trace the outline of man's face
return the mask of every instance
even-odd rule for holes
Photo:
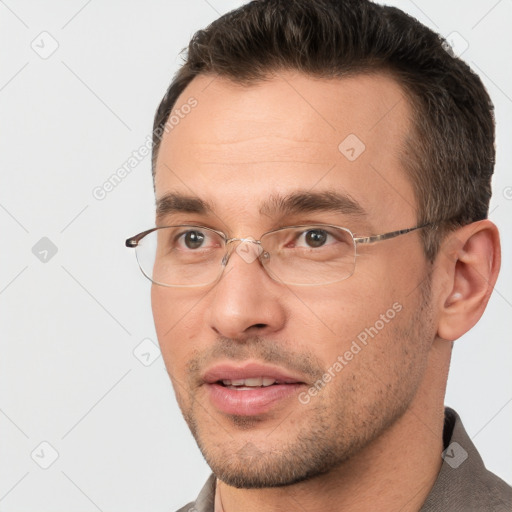
[[[371,245],[358,245],[355,273],[346,280],[322,286],[285,285],[271,279],[258,259],[249,263],[234,250],[219,282],[211,286],[192,288],[152,287],[152,306],[160,346],[182,412],[207,462],[220,479],[239,488],[288,485],[331,470],[376,438],[411,406],[424,379],[430,345],[437,334],[429,305],[428,270],[418,232],[413,233]],[[410,126],[410,108],[399,86],[389,77],[378,75],[319,81],[299,74],[284,73],[277,78],[243,88],[219,77],[196,77],[179,98],[175,111],[194,97],[198,104],[163,137],[155,178],[157,201],[169,193],[200,198],[212,207],[212,212],[177,210],[157,218],[157,225],[194,224],[221,230],[230,237],[260,237],[264,232],[284,226],[308,224],[330,224],[349,228],[356,235],[365,236],[411,227],[416,224],[416,199],[400,158]],[[364,212],[316,207],[280,210],[278,200],[296,194],[319,194],[326,191],[339,193],[357,203]],[[231,383],[248,377],[255,380]],[[274,379],[278,383],[261,388]]]

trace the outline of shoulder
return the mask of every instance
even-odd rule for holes
[[[175,512],[214,512],[214,505],[216,482],[216,476],[212,473],[204,485],[195,501],[189,503],[183,507]]]
[[[512,510],[512,488],[496,475],[487,470],[475,446],[465,430],[457,413],[448,407],[445,412],[445,449],[442,455],[443,461],[438,477],[423,507],[420,512],[432,512],[448,510],[455,512],[504,512]]]
[[[179,509],[175,512],[198,512],[198,511],[195,505],[195,502],[190,502],[190,503]]]

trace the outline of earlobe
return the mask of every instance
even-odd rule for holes
[[[439,264],[444,267],[447,281],[438,324],[438,337],[452,341],[460,337],[474,326],[482,316],[496,282],[500,266],[500,247],[499,234],[496,226],[490,221],[486,219],[459,228],[446,243],[450,247],[450,251],[441,251]],[[458,243],[453,243],[453,236]]]

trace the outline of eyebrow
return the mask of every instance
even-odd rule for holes
[[[282,215],[283,216],[304,213],[330,211],[341,214],[357,217],[366,218],[367,213],[361,205],[353,198],[349,195],[334,191],[327,190],[318,192],[302,191],[291,193],[285,196],[277,195],[272,195],[268,200],[264,202],[260,209],[260,214],[268,216]]]
[[[205,214],[212,213],[213,209],[209,203],[198,197],[185,195],[175,192],[171,192],[156,200],[156,216],[158,220],[168,215],[175,213],[188,213]]]
[[[349,195],[333,191],[312,192],[308,191],[297,191],[284,196],[279,194],[271,195],[269,199],[265,200],[259,210],[260,214],[271,217],[276,216],[283,216],[305,213],[331,211],[337,213],[366,219],[367,213],[357,201]],[[167,215],[178,213],[193,213],[203,215],[212,214],[214,209],[210,203],[196,196],[185,195],[177,192],[170,192],[156,200],[156,219],[161,219]]]

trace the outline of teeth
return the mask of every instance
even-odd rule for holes
[[[259,386],[260,388],[263,384],[263,378],[259,378],[255,377],[257,378],[251,378],[245,379],[244,385],[250,387],[255,386]]]
[[[262,377],[254,377],[256,378],[238,379],[231,380],[225,379],[221,382],[226,386],[233,386],[256,387],[265,387],[275,384],[276,380],[272,378]]]

